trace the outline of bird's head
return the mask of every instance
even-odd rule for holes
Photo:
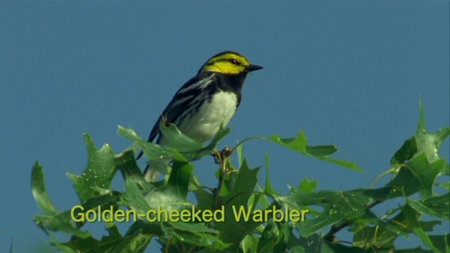
[[[229,51],[225,51],[214,56],[209,59],[201,68],[198,73],[207,72],[218,72],[218,73],[234,75],[245,73],[258,70],[264,68],[257,65],[252,65],[247,58],[235,52]]]

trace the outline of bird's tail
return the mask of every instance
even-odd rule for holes
[[[160,171],[164,171],[167,175],[167,166],[170,164],[171,160],[169,159],[154,159],[154,160],[148,163],[144,171],[144,179],[148,182],[153,182],[157,181],[158,178],[161,173],[160,172]]]
[[[153,168],[152,169],[148,163],[144,171],[144,179],[148,182],[155,182],[159,176],[160,174],[160,172]]]

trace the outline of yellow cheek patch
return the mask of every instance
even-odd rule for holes
[[[227,54],[222,54],[213,58],[208,61],[208,63],[218,62],[221,61],[230,60],[234,59],[241,63],[243,66],[247,66],[250,65],[250,62],[244,57],[243,56],[231,53],[225,53]]]
[[[217,72],[225,74],[238,74],[244,72],[246,67],[250,65],[250,62],[244,57],[238,54],[236,54],[229,52],[231,53],[224,53],[212,58],[203,66],[202,71],[208,71]],[[238,64],[232,63],[233,59],[238,62]]]
[[[205,65],[203,69],[203,71],[209,71],[222,73],[227,74],[238,74],[242,72],[244,72],[245,68],[244,66],[235,65],[227,61],[220,61],[216,62],[211,65]]]

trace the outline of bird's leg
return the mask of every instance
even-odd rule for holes
[[[222,149],[221,154],[223,158],[226,158],[229,157],[232,153],[234,151],[227,146],[225,146],[223,150]]]
[[[215,148],[214,151],[213,155],[212,153],[211,155],[213,156],[215,164],[220,164],[220,155],[221,157],[220,152],[219,150]]]
[[[227,146],[225,146],[223,150],[220,151],[216,149],[214,149],[214,153],[212,155],[216,164],[220,164],[221,159],[224,159],[228,157],[233,153],[233,149],[231,149]]]

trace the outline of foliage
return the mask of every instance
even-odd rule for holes
[[[445,127],[432,134],[426,130],[423,106],[421,104],[419,124],[415,135],[408,139],[392,157],[390,170],[380,176],[392,173],[393,177],[384,187],[338,191],[326,190],[316,191],[317,181],[304,180],[287,195],[279,194],[270,183],[268,156],[266,169],[265,188],[260,187],[258,183],[259,168],[250,168],[243,155],[242,142],[232,149],[216,150],[216,146],[230,130],[223,128],[207,146],[198,143],[181,134],[174,125],[161,125],[161,129],[171,144],[163,147],[148,142],[130,129],[119,127],[119,134],[134,142],[132,147],[116,155],[107,143],[98,151],[89,133],[84,135],[89,157],[87,167],[82,175],[68,174],[81,201],[76,208],[64,211],[57,210],[48,195],[44,180],[43,168],[37,161],[32,170],[32,193],[43,213],[34,217],[36,224],[51,238],[54,246],[65,252],[144,252],[151,240],[156,240],[161,244],[163,252],[296,252],[450,252],[450,234],[430,235],[435,225],[449,221],[449,165],[445,159],[439,156],[439,149],[450,134],[450,127]],[[259,137],[293,150],[301,154],[336,164],[357,171],[363,170],[351,162],[334,159],[329,156],[338,151],[334,145],[318,146],[308,146],[306,136],[302,130],[295,138],[282,138],[277,135],[265,138]],[[135,160],[135,152],[141,148],[149,159],[169,158],[174,160],[164,180],[152,183],[146,182]],[[212,191],[205,189],[193,173],[194,167],[190,162],[211,154],[216,154],[218,186]],[[394,242],[400,237],[407,237],[414,234],[422,240],[424,248],[394,249]],[[99,239],[82,228],[88,222],[103,222],[108,234]],[[379,216],[371,208],[393,198],[401,198],[403,203],[395,208],[385,210],[385,215]],[[122,174],[125,191],[121,192],[112,189],[111,184],[118,171]],[[125,219],[126,214],[131,214],[128,221],[131,225],[125,235],[119,232],[117,224]],[[68,242],[60,242],[53,237],[52,231],[64,232],[72,236]],[[353,242],[338,241],[339,234],[345,228],[353,234]],[[238,166],[233,164],[230,157],[235,151],[238,155]],[[187,197],[191,191],[197,200],[194,204]],[[104,210],[100,215],[96,215],[98,210]]]

